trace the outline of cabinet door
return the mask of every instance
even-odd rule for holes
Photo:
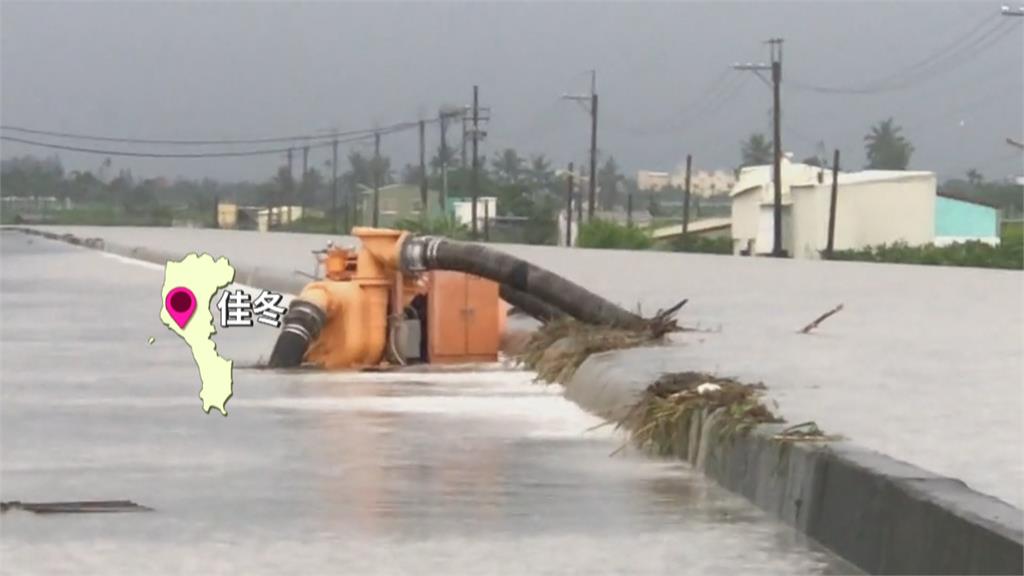
[[[499,298],[498,291],[498,286],[495,282],[467,274],[467,300],[466,309],[467,351],[469,355],[476,356],[495,357],[499,345],[498,318],[499,314],[498,305]]]
[[[457,272],[435,271],[431,273],[431,286],[428,301],[429,346],[431,362],[442,361],[444,357],[461,357],[467,353],[466,313],[466,275]]]

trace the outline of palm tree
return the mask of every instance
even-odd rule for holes
[[[495,155],[491,163],[492,169],[498,182],[508,184],[517,183],[521,176],[523,160],[514,149],[508,148]]]
[[[446,164],[449,170],[454,170],[460,167],[460,159],[456,150],[449,146],[443,151],[439,145],[436,153],[429,162],[432,173],[436,175],[440,173],[443,164]]]
[[[972,168],[967,171],[966,176],[968,181],[971,185],[976,186],[982,183],[984,179],[981,173],[976,169]]]
[[[350,166],[350,180],[356,184],[372,186],[372,176],[370,164],[370,160],[364,157],[360,151],[353,151],[348,154],[348,159]]]
[[[554,175],[551,169],[551,164],[544,154],[540,154],[532,157],[530,161],[530,165],[528,169],[528,178],[533,188],[541,190],[549,190],[552,185],[554,179]]]
[[[773,145],[762,133],[753,133],[745,142],[741,143],[741,167],[771,164],[773,156]]]
[[[600,200],[599,204],[606,209],[612,209],[619,204],[619,184],[624,178],[618,171],[618,167],[613,157],[609,156],[603,166],[599,169],[597,174]]]
[[[893,118],[889,118],[870,128],[872,129],[864,138],[868,163],[867,168],[871,169],[894,170],[906,170],[914,148],[910,142],[900,134],[902,128],[894,124]]]

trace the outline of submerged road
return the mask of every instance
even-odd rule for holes
[[[214,337],[222,354],[236,362],[234,393],[226,417],[201,413],[198,376],[186,346],[159,322],[161,269],[111,255],[10,232],[0,233],[0,384],[0,500],[131,499],[155,510],[131,514],[38,516],[19,510],[0,515],[0,572],[7,574],[280,574],[380,574],[707,573],[812,574],[847,572],[849,568],[744,502],[677,463],[630,455],[609,457],[623,439],[562,398],[557,388],[533,384],[529,373],[499,370],[454,374],[332,374],[310,371],[276,372],[249,368],[268,352],[276,335],[272,328],[225,329]]]
[[[685,325],[705,330],[677,335],[674,346],[636,350],[629,355],[638,365],[655,366],[664,371],[699,370],[766,384],[782,415],[792,422],[815,421],[828,433],[841,434],[860,445],[941,474],[965,481],[971,487],[1024,509],[1024,298],[1024,275],[1021,271],[678,254],[650,251],[634,252],[511,245],[494,246],[544,266],[632,310],[639,303],[648,314],[686,297],[690,300],[680,315]],[[207,230],[46,226],[37,228],[178,254],[199,250],[229,257],[234,264],[292,280],[299,287],[305,280],[293,272],[312,270],[311,250],[322,248],[330,236]],[[795,332],[841,302],[846,308],[807,336]]]

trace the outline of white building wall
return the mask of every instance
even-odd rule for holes
[[[790,237],[783,240],[788,252],[795,258],[802,258],[811,259],[819,257],[818,250],[822,249],[827,239],[827,221],[828,213],[827,196],[823,206],[820,186],[795,186],[791,189],[792,199],[792,228]]]
[[[478,197],[477,202],[477,221],[478,229],[482,230],[486,214],[491,218],[497,216],[497,197]],[[456,222],[472,228],[472,200],[452,201],[453,216]]]
[[[761,186],[733,197],[731,213],[733,244],[733,250],[736,255],[748,248],[749,243],[757,238],[758,226],[760,217],[761,187]]]
[[[930,244],[934,239],[936,177],[932,174],[901,177],[892,179],[841,184],[839,194],[846,196],[845,201],[837,203],[836,249],[849,249],[900,241],[913,245]],[[848,213],[846,228],[841,223],[841,217],[846,214],[840,208],[845,208]]]
[[[936,179],[934,174],[926,172],[867,171],[840,175],[837,206],[835,250],[855,249],[881,244],[901,241],[911,245],[923,245],[934,241]],[[794,258],[816,259],[826,247],[831,187],[831,178],[818,182],[818,168],[784,164],[783,211],[783,246]],[[756,245],[756,253],[768,252],[772,245],[772,187],[769,167],[752,167],[744,170],[733,194],[732,226],[735,252],[742,250],[753,240]],[[764,184],[752,185],[760,179]],[[786,175],[793,179],[787,184]]]

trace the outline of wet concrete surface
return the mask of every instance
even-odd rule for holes
[[[656,363],[666,370],[702,370],[766,384],[781,413],[793,422],[813,420],[829,433],[841,434],[863,446],[967,483],[973,488],[1024,508],[1024,274],[1018,271],[840,262],[824,262],[649,252],[633,252],[508,245],[494,245],[561,274],[631,309],[639,303],[648,314],[688,296],[690,300],[680,316],[686,325],[704,330],[675,337],[676,346],[636,351],[636,363]],[[311,270],[311,250],[322,248],[330,236],[201,230],[77,227],[38,227],[135,245],[179,251],[206,250],[237,262],[296,277],[293,270]],[[841,302],[846,307],[809,335],[796,334],[798,330]]]
[[[850,567],[678,463],[630,455],[609,457],[623,439],[562,397],[558,388],[533,384],[529,373],[494,370],[462,373],[354,374],[252,369],[271,347],[276,331],[265,327],[222,330],[214,337],[222,354],[236,362],[234,397],[227,403],[229,417],[202,413],[197,372],[185,344],[159,323],[161,269],[93,251],[7,232],[0,234],[0,385],[0,499],[28,501],[128,499],[153,508],[152,513],[39,516],[17,510],[0,515],[0,572],[5,574],[322,573],[377,574],[415,573],[504,574],[739,573],[813,574],[847,572]]]

